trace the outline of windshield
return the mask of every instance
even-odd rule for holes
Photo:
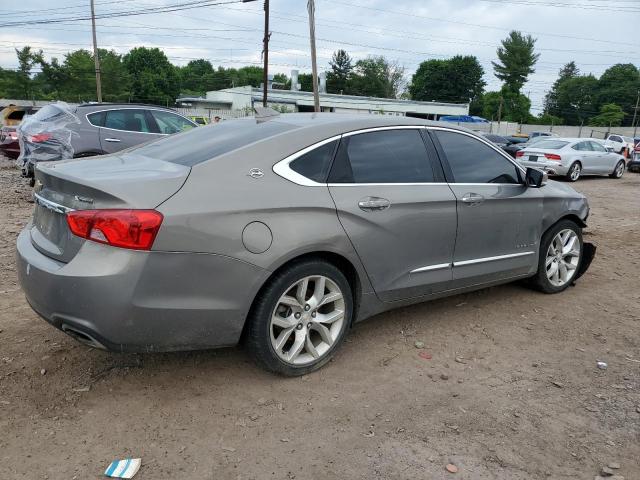
[[[293,125],[276,121],[270,121],[259,123],[252,119],[234,120],[198,128],[170,136],[157,141],[140,146],[129,151],[156,159],[188,166],[192,166],[258,141],[266,139],[295,128]]]
[[[559,150],[570,143],[565,141],[553,140],[546,139],[535,143],[535,147],[541,149]]]

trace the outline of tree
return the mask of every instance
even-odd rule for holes
[[[574,61],[571,61],[563,66],[559,71],[558,78],[554,83],[551,90],[546,94],[544,102],[544,111],[547,112],[557,109],[557,91],[562,82],[579,76],[580,72]]]
[[[607,126],[605,127],[614,126],[621,126],[624,118],[625,114],[620,106],[613,104],[604,104],[600,109],[600,114],[592,118],[589,125],[596,126]]]
[[[626,116],[623,121],[623,125],[630,125],[637,96],[638,91],[640,91],[640,72],[634,65],[630,64],[617,64],[609,68],[603,73],[598,82],[596,98],[598,105],[603,106],[606,104],[615,104],[621,107]]]
[[[539,54],[534,53],[535,39],[529,35],[524,35],[518,31],[511,31],[506,39],[501,42],[501,46],[497,50],[497,55],[500,63],[492,62],[494,69],[495,76],[502,81],[507,88],[512,92],[519,93],[522,87],[526,82],[529,75],[535,72],[533,67],[539,58]]]
[[[348,83],[353,71],[352,59],[345,50],[341,49],[333,53],[332,59],[329,63],[331,68],[331,71],[327,73],[327,90],[331,93],[341,93],[346,92]]]
[[[214,71],[212,64],[208,60],[202,59],[190,60],[187,64],[179,69],[180,79],[180,92],[183,93],[196,94],[200,95],[207,91],[208,87],[208,84],[212,83]]]
[[[424,101],[437,101],[463,103],[471,103],[478,100],[481,95],[486,84],[483,79],[484,70],[475,56],[458,56],[445,60],[429,60],[421,63],[412,78],[409,90],[412,99]]]
[[[547,113],[543,113],[538,117],[534,119],[535,124],[542,125],[560,125],[565,123],[563,119],[554,115]]]
[[[382,56],[371,56],[364,59],[358,60],[355,65],[353,74],[347,83],[347,94],[387,98],[396,98],[401,94],[404,87],[404,68],[399,66],[396,62],[390,62]]]
[[[596,95],[598,88],[598,80],[592,75],[565,78],[557,87],[554,93],[555,98],[553,103],[546,109],[546,113],[562,117],[568,125],[579,125],[586,122],[598,111],[598,107]]]
[[[31,75],[33,67],[37,65],[42,60],[43,54],[42,50],[34,51],[28,45],[20,49],[15,49],[18,62],[18,67],[15,72],[7,73],[4,74],[5,80],[5,95],[10,98],[29,99],[35,98],[38,92],[36,87],[37,83],[33,81]]]
[[[511,91],[504,86],[500,92],[488,92],[483,95],[482,100],[483,108],[482,113],[485,118],[497,121],[499,117],[503,121],[508,121],[522,123],[530,122],[531,116],[529,112],[531,105],[531,101],[525,95]],[[502,102],[502,108],[499,107]]]
[[[179,81],[175,65],[171,64],[164,53],[157,48],[136,47],[128,52],[123,58],[123,63],[132,79],[130,93],[131,101],[161,104],[173,103],[179,92]]]

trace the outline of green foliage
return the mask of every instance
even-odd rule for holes
[[[345,93],[355,95],[389,98],[397,98],[402,92],[404,85],[404,68],[399,66],[397,63],[388,61],[384,56],[371,56],[364,59],[358,60],[355,65],[353,72],[348,81]]]
[[[132,102],[150,102],[162,104],[173,102],[180,92],[178,73],[176,67],[170,63],[165,54],[158,48],[135,47],[123,57],[123,62],[131,77],[130,96]]]
[[[539,116],[533,119],[533,122],[538,125],[561,125],[565,123],[563,119],[559,117],[546,113],[544,113]]]
[[[503,82],[505,87],[514,92],[519,93],[522,87],[526,82],[529,75],[535,72],[533,67],[539,58],[539,54],[534,53],[535,39],[529,35],[524,35],[518,31],[511,31],[506,39],[501,42],[501,46],[497,50],[497,55],[500,63],[492,62],[494,69],[495,76]]]
[[[503,121],[508,121],[522,123],[527,123],[531,120],[531,116],[529,112],[531,106],[531,102],[525,95],[511,91],[504,87],[500,92],[488,92],[483,95],[482,100],[483,109],[482,113],[485,118],[496,121],[500,118]],[[500,113],[500,104],[502,101],[502,108]]]
[[[619,105],[626,116],[623,120],[623,125],[630,125],[632,118],[638,91],[640,91],[640,71],[632,64],[616,64],[606,70],[599,79],[597,94],[597,104],[601,106],[608,104],[614,104]]]
[[[413,77],[409,88],[409,92],[414,100],[465,103],[477,102],[481,95],[486,84],[483,79],[484,70],[475,56],[458,56],[445,60],[429,60],[421,63]]]
[[[590,121],[590,125],[595,126],[621,126],[625,115],[621,107],[615,104],[604,104],[600,109],[600,114],[594,117]]]

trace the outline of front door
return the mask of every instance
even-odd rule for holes
[[[541,238],[542,196],[539,190],[525,186],[522,180],[523,174],[508,157],[474,136],[450,130],[431,130],[443,161],[448,180],[457,200],[458,221],[456,242],[453,263],[453,286],[457,288],[499,280],[529,273],[537,264],[538,244]]]
[[[362,261],[378,297],[386,302],[425,295],[450,288],[452,276],[451,266],[456,232],[456,198],[445,182],[437,161],[435,150],[430,141],[425,143],[422,128],[389,128],[343,136],[329,179],[329,189],[337,208],[339,219]]]
[[[157,128],[149,114],[145,110],[132,108],[125,108],[121,109],[107,110],[104,122],[104,127],[100,128],[100,141],[102,150],[106,153],[112,153],[137,145],[159,138],[163,135],[157,133]]]

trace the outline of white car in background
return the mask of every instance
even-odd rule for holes
[[[617,179],[623,176],[625,169],[625,160],[623,156],[607,150],[601,141],[583,138],[548,138],[537,142],[533,145],[516,153],[516,160],[525,167],[532,167],[541,169],[552,175],[564,176],[570,181],[574,182],[582,175],[607,175]]]
[[[633,138],[616,134],[610,134],[605,141],[605,145],[613,148],[614,152],[621,154],[622,155],[626,148],[627,152],[632,152],[634,148],[635,143]]]

